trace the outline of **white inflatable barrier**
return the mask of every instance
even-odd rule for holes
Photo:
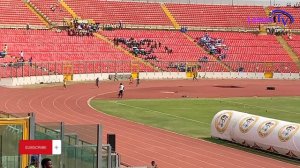
[[[259,149],[295,158],[300,159],[300,132],[299,130],[300,126],[299,124],[268,118],[249,114],[230,110],[224,110],[217,113],[214,117],[211,124],[211,137],[218,138],[241,144],[248,147],[258,148]]]

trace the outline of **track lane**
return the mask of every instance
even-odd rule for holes
[[[63,121],[68,124],[93,124],[100,123],[104,125],[104,133],[112,132],[117,134],[117,149],[122,155],[123,161],[132,165],[139,165],[148,164],[152,160],[156,160],[160,167],[168,168],[179,167],[187,167],[191,168],[196,167],[276,167],[297,167],[292,165],[272,159],[252,154],[238,150],[187,137],[169,132],[120,119],[96,112],[89,107],[87,103],[90,97],[98,95],[113,99],[116,93],[115,93],[118,83],[101,83],[100,89],[95,89],[94,85],[90,84],[71,85],[65,90],[60,87],[33,89],[12,89],[9,95],[4,96],[0,100],[4,100],[5,110],[11,112],[29,110],[37,113],[37,122],[52,121]],[[135,94],[134,90],[138,91],[137,97],[142,96],[141,90],[147,90],[147,88],[157,87],[164,88],[167,92],[169,87],[174,85],[173,81],[148,81],[142,83],[138,88],[134,86],[126,88],[125,98]],[[194,83],[190,81],[177,81],[176,85],[192,86],[201,85],[203,88],[220,83],[233,83],[230,81],[218,81],[213,80],[200,83]],[[88,139],[96,139],[91,135],[93,131],[83,130],[80,134]],[[8,93],[5,88],[0,88],[0,92]],[[29,95],[28,99],[21,95]],[[243,80],[240,84],[246,84]],[[4,107],[1,102],[0,107]],[[13,104],[18,101],[17,105]],[[107,137],[103,134],[103,138]]]

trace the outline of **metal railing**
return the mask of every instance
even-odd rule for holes
[[[258,32],[259,30],[259,28],[241,27],[215,27],[191,26],[181,25],[189,28],[188,29],[188,30],[197,31],[226,31],[243,32]],[[137,29],[162,30],[177,30],[171,25],[143,25],[129,24],[125,24],[124,23],[123,28],[128,29]]]
[[[26,29],[27,27],[27,25],[25,24],[21,25],[23,24],[0,24],[0,28],[3,29]],[[35,29],[38,30],[41,29],[39,30],[49,29],[45,26],[37,25],[29,25],[30,30],[31,29]]]
[[[71,129],[67,130],[68,125],[64,126],[60,125],[63,123],[40,123],[35,125],[35,135],[34,139],[45,139],[62,140],[62,155],[56,155],[50,156],[42,155],[42,157],[48,157],[52,159],[54,167],[75,168],[80,168],[84,167],[89,168],[97,168],[97,154],[98,156],[97,148],[97,144],[84,140],[88,137],[95,137],[94,133],[96,134],[96,125],[82,125],[78,126],[70,125],[75,128],[88,129],[94,128],[94,131],[93,135],[83,135]],[[20,158],[17,152],[12,154],[12,151],[17,151],[17,146],[18,142],[22,136],[21,135],[22,132],[20,128],[13,126],[7,126],[5,129],[4,134],[0,136],[1,147],[0,147],[3,153],[0,154],[1,164],[13,168],[18,168],[21,166],[19,164]],[[102,168],[120,168],[120,156],[116,153],[112,153],[110,144],[103,144],[101,152],[102,160]],[[25,115],[23,113],[19,114],[11,114],[0,111],[0,118],[14,118]]]
[[[147,62],[151,64],[152,67],[146,65],[142,62],[135,62],[133,66],[132,61],[80,61],[58,62],[25,63],[19,63],[14,65],[4,64],[0,64],[0,78],[26,77],[33,76],[63,75],[64,74],[84,74],[107,73],[114,73],[149,72],[156,72],[158,67],[160,71],[169,72],[185,72],[189,71],[191,67],[197,68],[196,70],[199,72],[264,72],[291,73],[298,73],[300,72],[295,62],[253,62],[231,61],[162,61],[148,60]]]

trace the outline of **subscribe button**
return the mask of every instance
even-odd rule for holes
[[[19,154],[39,154],[56,155],[60,155],[61,153],[61,140],[20,140],[19,143]]]

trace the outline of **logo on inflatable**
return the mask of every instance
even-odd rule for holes
[[[269,135],[277,125],[278,123],[278,121],[270,120],[272,121],[266,121],[261,124],[260,125],[258,129],[258,132],[259,136],[263,137],[263,138]]]
[[[279,130],[278,134],[280,141],[285,142],[289,140],[297,131],[299,129],[299,125],[287,125],[283,127]]]
[[[239,124],[239,128],[242,133],[246,133],[254,126],[257,121],[258,121],[259,117],[255,116],[250,116],[248,117],[247,117],[242,120],[241,121]]]
[[[215,123],[215,127],[219,133],[222,133],[220,134],[224,133],[228,126],[230,122],[232,116],[232,112],[226,112],[224,113],[223,113],[216,118]]]

